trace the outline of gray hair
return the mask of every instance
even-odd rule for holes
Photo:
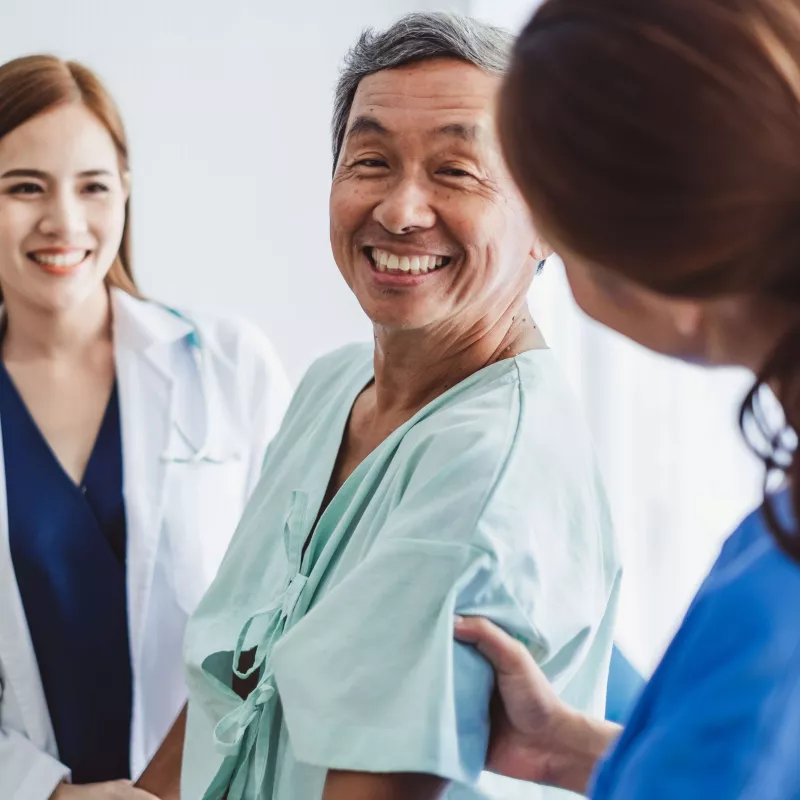
[[[395,68],[423,60],[442,57],[456,58],[472,64],[490,73],[504,75],[508,69],[514,38],[508,31],[466,16],[446,12],[408,13],[382,33],[367,28],[346,55],[336,88],[332,124],[334,170],[343,145],[348,118],[358,86],[362,79],[378,71]]]

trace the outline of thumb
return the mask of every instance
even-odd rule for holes
[[[498,675],[505,675],[516,674],[526,670],[528,660],[530,656],[523,644],[486,619],[478,617],[464,617],[456,616],[455,621],[455,637],[465,643],[473,644],[480,653],[491,663]]]

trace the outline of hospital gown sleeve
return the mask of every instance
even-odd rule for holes
[[[535,536],[530,536],[531,491],[518,503],[505,497],[510,452],[515,447],[513,423],[509,430],[481,430],[459,425],[421,440],[407,454],[409,478],[401,500],[389,514],[375,542],[357,566],[331,588],[275,647],[273,666],[293,753],[299,761],[330,769],[376,772],[417,772],[465,783],[475,782],[484,766],[489,732],[489,701],[493,684],[491,668],[474,649],[453,641],[453,615],[485,615],[528,643],[540,659],[551,649],[563,650],[569,639],[582,639],[581,626],[536,619],[538,606],[546,613],[539,570],[557,569],[557,546],[537,548]]]

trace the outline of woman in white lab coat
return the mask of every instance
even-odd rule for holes
[[[0,354],[0,797],[4,800],[92,800],[151,797],[123,780],[139,775],[185,703],[181,653],[184,623],[213,576],[259,472],[267,442],[278,425],[290,391],[282,368],[264,336],[242,322],[177,312],[140,297],[132,277],[129,250],[127,146],[115,104],[93,74],[83,67],[48,57],[28,57],[0,66],[0,288],[3,297]]]

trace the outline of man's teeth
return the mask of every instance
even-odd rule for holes
[[[414,275],[425,274],[443,266],[448,259],[444,256],[399,256],[373,247],[371,254],[376,267],[380,272],[393,271],[400,271]]]
[[[80,264],[86,257],[88,251],[73,251],[68,253],[53,254],[37,253],[31,254],[32,259],[39,264],[59,268],[69,268]]]

